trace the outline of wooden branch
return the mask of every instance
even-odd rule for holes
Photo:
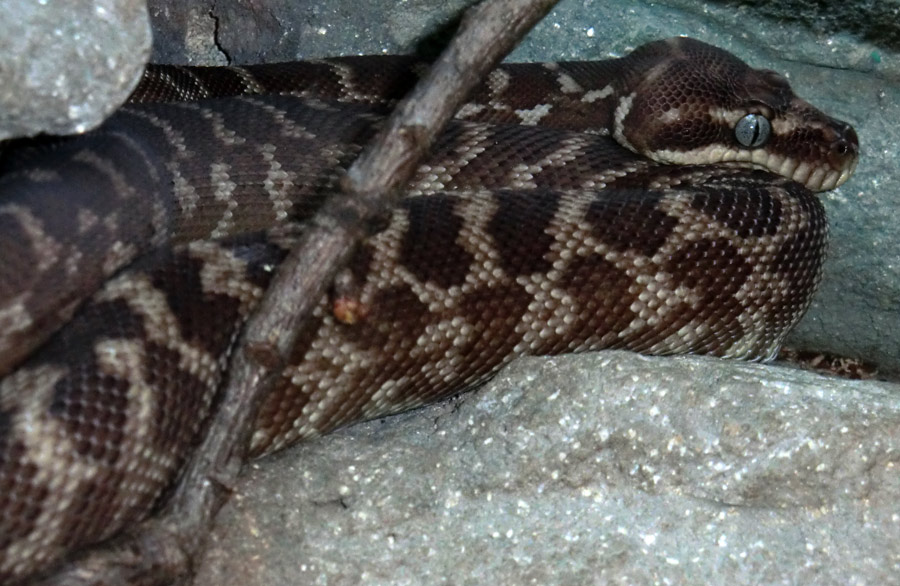
[[[390,211],[434,139],[474,87],[554,5],[556,0],[488,0],[467,12],[451,44],[407,98],[399,104],[382,131],[348,171],[342,183],[345,194],[331,198],[313,220],[309,229],[281,266],[260,306],[246,325],[243,340],[232,359],[223,398],[205,440],[190,463],[163,516],[150,520],[114,548],[91,551],[45,583],[80,585],[171,583],[190,572],[190,560],[201,548],[216,511],[221,507],[243,464],[255,414],[265,392],[282,369],[302,323],[323,296],[338,269],[349,260],[356,244],[366,235],[373,220]]]

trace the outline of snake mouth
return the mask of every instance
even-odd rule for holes
[[[799,165],[791,178],[793,180],[803,184],[812,191],[817,192],[832,190],[840,186],[847,181],[854,172],[856,167],[857,161],[853,160],[849,167],[837,170],[832,168],[824,167],[817,167],[808,172],[804,164]]]
[[[805,148],[798,146],[796,151],[791,150],[791,142],[783,144],[774,152],[764,148],[753,151],[750,160],[771,171],[802,184],[812,191],[817,192],[830,190],[840,186],[852,176],[858,163],[859,143],[855,130],[848,124],[834,119],[829,119],[828,124],[820,127],[819,138]],[[795,152],[799,157],[781,154]]]
[[[736,163],[743,166],[767,171],[797,182],[814,192],[822,192],[837,188],[848,180],[856,169],[858,158],[854,149],[833,157],[821,157],[814,163],[787,156],[765,149],[743,150],[713,146],[692,151],[658,151],[647,156],[661,163],[681,165],[690,164],[699,164]]]
[[[777,174],[790,179],[803,185],[808,189],[814,192],[820,192],[834,189],[845,183],[854,173],[858,161],[856,157],[849,158],[839,167],[823,164],[811,164],[805,161],[798,161],[789,157],[784,157],[762,151],[756,151],[763,155],[751,158],[751,162],[757,167]]]

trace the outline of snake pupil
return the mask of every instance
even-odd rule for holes
[[[768,140],[771,133],[771,125],[767,118],[761,115],[755,114],[748,114],[740,119],[734,129],[736,140],[742,145],[749,148],[757,148],[764,145]]]

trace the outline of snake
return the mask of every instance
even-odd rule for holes
[[[317,305],[257,416],[249,451],[255,458],[353,422],[404,411],[478,385],[516,357],[616,348],[655,355],[689,353],[753,360],[770,360],[809,305],[820,279],[827,242],[827,218],[816,193],[838,187],[852,175],[858,159],[858,139],[851,125],[826,115],[799,97],[779,73],[751,67],[725,50],[685,37],[645,43],[623,57],[601,61],[501,64],[475,91],[435,142],[378,232],[360,244]],[[264,294],[273,274],[327,197],[340,197],[340,176],[426,67],[413,57],[373,56],[236,67],[149,66],[129,102],[97,129],[77,137],[25,139],[3,144],[0,158],[0,446],[0,583],[16,583],[52,569],[78,549],[109,539],[157,511],[202,436],[243,324]]]

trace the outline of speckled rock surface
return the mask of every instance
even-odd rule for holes
[[[361,425],[295,448],[253,466],[220,516],[195,585],[314,584],[891,584],[900,573],[900,393],[890,385],[838,381],[805,372],[699,358],[647,358],[625,353],[609,352],[514,363],[483,389],[451,402],[392,419]]]
[[[844,32],[848,32],[862,39],[893,50],[900,50],[900,3],[896,0],[858,0],[851,2],[808,0],[714,0],[719,4],[730,7],[746,8],[777,22],[797,22],[819,34],[826,35]]]
[[[27,136],[39,133],[66,134],[84,131],[97,125],[124,101],[137,81],[149,55],[151,40],[149,23],[144,0],[68,0],[64,3],[29,0],[4,0],[0,6],[0,140],[16,136]]]

